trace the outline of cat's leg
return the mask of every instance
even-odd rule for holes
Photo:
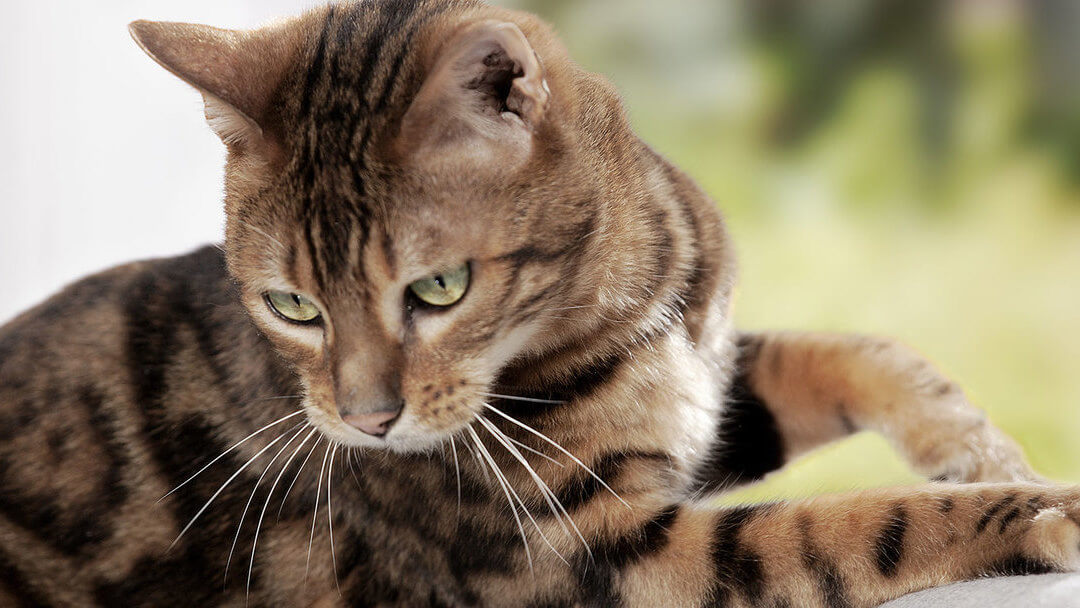
[[[913,591],[976,577],[1080,570],[1080,489],[1012,483],[1008,484],[937,485],[918,488],[889,488],[788,503],[765,504],[718,510],[684,504],[657,510],[654,516],[621,533],[623,540],[611,544],[619,553],[595,549],[597,565],[586,577],[584,604],[609,606],[826,607],[870,607]]]
[[[989,422],[983,412],[969,403],[960,388],[912,350],[893,341],[862,336],[780,332],[776,333],[745,333],[738,335],[738,369],[728,397],[727,410],[717,447],[702,481],[716,488],[725,480],[751,481],[816,447],[860,430],[874,430],[884,435],[918,472],[932,479],[955,481],[1037,481],[1017,445]]]

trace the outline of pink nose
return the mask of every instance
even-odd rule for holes
[[[392,411],[384,411],[362,414],[350,414],[343,417],[344,421],[351,426],[358,429],[367,434],[377,437],[381,437],[385,435],[396,420],[401,410],[397,409]]]

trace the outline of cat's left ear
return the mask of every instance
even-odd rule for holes
[[[534,134],[544,118],[551,94],[540,59],[519,27],[509,22],[487,20],[462,26],[438,49],[421,87],[402,120],[400,133],[396,141],[399,154],[422,163],[437,162],[441,159],[454,163],[520,162],[527,159],[532,147]]]
[[[246,149],[259,149],[272,144],[271,131],[276,123],[272,114],[273,96],[286,73],[290,51],[288,44],[290,37],[267,29],[247,31],[230,30],[195,24],[145,21],[135,21],[128,25],[133,38],[146,53],[159,64],[200,91],[204,97],[206,118],[210,126],[227,145],[239,145]]]

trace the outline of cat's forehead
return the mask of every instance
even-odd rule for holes
[[[424,30],[474,4],[467,0],[365,0],[329,5],[323,11],[310,12],[306,40],[284,85],[282,116],[291,143],[300,152],[317,149],[324,159],[339,153],[361,162],[385,126],[399,118],[419,83],[415,74],[419,51],[423,46]]]

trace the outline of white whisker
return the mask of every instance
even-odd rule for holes
[[[547,404],[564,404],[565,401],[554,400],[524,397],[510,395],[482,392],[476,392],[481,396],[498,398],[517,401]]]
[[[196,513],[188,523],[181,531],[167,549],[172,549],[192,526],[195,522],[227,487],[255,460],[285,437],[285,433],[283,433],[260,450],[247,461],[221,485],[218,489]]]
[[[510,489],[490,454],[483,445],[475,430],[470,426],[466,427],[472,438],[476,446],[478,451],[482,453],[496,478],[510,506],[522,539],[530,571],[533,569],[533,563],[531,551],[526,534],[516,507],[510,493]]]
[[[484,428],[524,466],[536,483],[549,507],[566,534],[570,533],[554,505],[543,490],[548,487],[538,476],[520,453],[511,445],[500,437],[501,433],[491,422],[483,418],[476,418]],[[517,497],[519,501],[543,540],[556,556],[569,567],[570,564],[552,544],[528,511],[521,499]]]
[[[358,455],[358,450],[353,446],[349,446],[347,454],[349,469],[350,473],[354,480],[358,488],[362,489],[362,485],[356,474],[355,467],[356,466],[360,466],[360,459]],[[356,465],[354,466],[354,460],[356,461]]]
[[[219,460],[224,457],[230,452],[262,432],[284,421],[303,413],[303,410],[301,410],[282,417],[262,427],[234,444],[212,460],[188,478],[157,500],[157,502],[163,500],[190,482]]]
[[[280,252],[285,252],[289,250],[279,240],[253,224],[238,218],[235,220],[240,224],[268,239],[280,247]]]
[[[302,449],[305,444],[314,436],[318,429],[313,427],[282,466],[281,470],[272,483],[261,511],[252,544],[246,587],[249,593],[254,560],[255,560],[257,542],[263,521],[272,496],[275,489],[281,480],[291,463]]]
[[[285,492],[277,513],[278,518],[280,518],[285,503],[291,490],[296,483],[305,466],[320,442],[321,442],[323,437],[320,435],[313,444],[308,454],[302,462],[296,474]]]
[[[450,436],[450,441],[452,449],[455,469],[455,473],[457,484],[457,519],[460,520],[461,502],[461,481],[457,450],[456,449],[456,444],[454,436]]]
[[[620,502],[629,509],[633,508],[623,499],[600,477],[579,459],[559,444],[542,433],[528,425],[508,415],[487,403],[482,404],[487,408],[516,425],[537,436],[550,444],[567,456],[586,471]]]
[[[525,468],[540,490],[553,514],[565,533],[570,534],[562,518],[564,516],[585,548],[587,554],[592,557],[591,549],[571,516],[556,495],[528,462],[521,453],[503,441],[502,443]],[[482,418],[478,418],[497,439],[514,441],[504,433],[493,423]]]
[[[247,512],[263,479],[274,463],[280,456],[304,430],[309,423],[296,424],[283,434],[287,434],[298,427],[300,427],[294,435],[282,446],[268,463],[258,478],[246,503],[239,521],[234,539],[229,552],[223,578],[225,582],[227,579],[232,557],[245,520]]]
[[[309,537],[309,544],[305,568],[305,582],[306,582],[310,567],[310,558],[319,507],[318,503],[321,496],[321,490],[323,478],[326,470],[326,465],[333,442],[328,441],[318,479],[310,536]]]
[[[330,546],[335,582],[339,596],[342,595],[339,581],[334,543],[333,526],[333,512],[331,500],[331,483],[334,459],[340,445],[336,443],[334,449],[331,451],[329,465],[327,469],[327,492],[326,496],[327,500],[328,522]]]
[[[517,446],[550,462],[563,469],[565,465],[552,457],[504,434],[505,438]]]

